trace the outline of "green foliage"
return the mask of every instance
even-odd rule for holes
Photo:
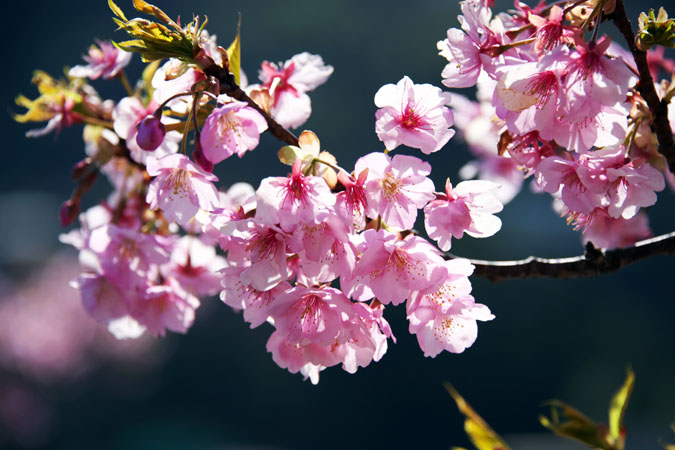
[[[638,20],[639,29],[635,41],[636,46],[641,50],[645,51],[656,45],[660,45],[671,48],[675,48],[675,19],[669,18],[667,13],[663,7],[661,7],[656,17],[652,8],[648,14],[641,13]]]
[[[161,23],[139,18],[128,20],[122,11],[112,0],[108,0],[109,7],[116,16],[113,20],[120,28],[128,33],[133,39],[121,42],[115,43],[118,48],[127,51],[140,53],[143,62],[150,62],[167,58],[176,58],[186,61],[191,61],[197,48],[199,30],[197,18],[185,28],[193,32],[187,32],[171,19],[160,9],[142,0],[134,0],[133,4],[137,11],[154,16]]]
[[[540,423],[559,436],[575,440],[595,449],[610,450],[625,450],[625,428],[623,422],[625,412],[634,384],[635,376],[633,371],[628,369],[626,378],[622,386],[611,399],[609,410],[609,427],[603,423],[598,424],[573,407],[558,400],[553,400],[548,403],[550,407],[550,417],[544,416],[539,417]],[[510,450],[502,438],[494,432],[486,422],[479,416],[450,384],[446,383],[446,388],[455,401],[459,410],[465,417],[464,429],[477,450]],[[675,450],[675,446],[667,444],[662,444],[666,450]],[[452,450],[466,450],[454,446]]]
[[[464,429],[475,447],[479,450],[510,450],[510,448],[497,433],[495,433],[492,429],[473,409],[455,389],[451,384],[445,382],[445,387],[455,401],[460,412],[465,416]],[[456,446],[453,450],[462,450]]]

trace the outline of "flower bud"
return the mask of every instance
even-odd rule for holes
[[[195,141],[195,147],[192,153],[192,157],[195,162],[199,167],[208,172],[212,172],[214,168],[214,164],[206,158],[202,150],[201,144],[197,138]]]
[[[92,162],[90,157],[87,157],[74,165],[72,169],[72,179],[76,180],[82,177],[86,173],[90,170],[90,167]]]
[[[154,115],[148,115],[140,122],[137,128],[138,131],[136,139],[137,143],[141,149],[148,151],[154,151],[160,146],[164,139],[166,132],[164,124]]]
[[[77,217],[80,211],[79,202],[72,199],[67,199],[61,206],[59,210],[59,217],[61,224],[65,227],[71,224]]]

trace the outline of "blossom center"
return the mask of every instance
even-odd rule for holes
[[[268,230],[264,232],[254,232],[254,235],[247,245],[246,249],[251,253],[257,255],[257,260],[272,258],[276,252],[280,242],[277,240],[276,233],[272,230]]]
[[[291,177],[285,188],[286,192],[286,197],[290,199],[293,202],[299,202],[303,204],[307,204],[308,191],[307,184],[303,176],[298,174]]]
[[[557,95],[558,89],[557,76],[551,71],[546,71],[536,75],[527,85],[528,90],[525,94],[536,96],[538,100],[537,105],[541,108],[552,98],[554,94]]]
[[[176,169],[171,172],[166,178],[163,187],[168,190],[173,191],[173,195],[178,195],[186,193],[190,190],[188,187],[190,179],[190,174],[187,170],[183,169]]]
[[[402,180],[395,177],[392,172],[389,171],[385,173],[385,177],[381,179],[380,183],[384,193],[385,197],[389,200],[394,197],[399,193]]]
[[[232,111],[228,111],[218,116],[218,122],[221,128],[221,132],[225,132],[230,131],[238,134],[238,130],[242,127],[240,122]]]
[[[392,266],[399,271],[404,270],[408,272],[415,267],[415,260],[407,252],[397,249],[392,252],[388,262],[390,266]]]
[[[412,106],[408,105],[399,119],[399,122],[402,128],[407,129],[415,129],[422,125],[423,121],[422,117],[418,114]]]

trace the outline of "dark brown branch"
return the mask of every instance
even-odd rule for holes
[[[673,133],[668,120],[668,102],[660,100],[654,86],[654,82],[648,67],[646,52],[638,49],[635,44],[635,36],[630,22],[627,16],[622,0],[616,0],[616,7],[614,12],[610,16],[616,26],[625,38],[636,63],[639,75],[639,80],[638,89],[640,94],[646,102],[653,116],[653,124],[658,140],[661,154],[663,154],[667,160],[671,172],[675,173],[675,144],[673,138]]]
[[[474,275],[486,278],[494,282],[510,279],[535,278],[546,277],[562,279],[595,276],[601,274],[615,272],[628,265],[647,258],[659,255],[675,255],[675,232],[670,233],[638,242],[634,246],[630,247],[610,250],[596,249],[591,243],[587,244],[585,254],[580,256],[555,259],[546,259],[533,256],[522,260],[502,261],[468,260],[476,267]]]
[[[214,63],[202,68],[206,75],[215,77],[220,82],[220,91],[240,101],[246,102],[251,107],[258,111],[265,119],[268,125],[269,132],[275,137],[286,144],[298,146],[298,138],[291,132],[280,124],[275,120],[249,97],[236,83],[233,76],[229,71]]]

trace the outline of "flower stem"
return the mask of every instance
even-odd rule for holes
[[[120,71],[116,77],[120,80],[124,87],[128,95],[129,96],[133,96],[135,95],[134,91],[131,86],[129,81],[124,72],[125,71]]]

